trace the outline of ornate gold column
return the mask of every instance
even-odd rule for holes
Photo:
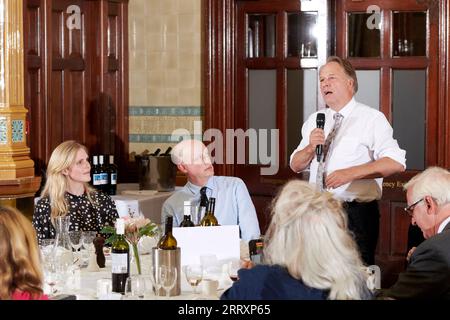
[[[26,136],[26,116],[27,110],[24,105],[24,65],[23,42],[23,0],[0,0],[0,203],[5,203],[16,206],[16,198],[32,197],[39,187],[40,177],[34,177],[34,162],[29,158],[30,150],[27,145]]]

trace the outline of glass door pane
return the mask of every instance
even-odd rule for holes
[[[425,166],[425,131],[426,127],[425,115],[426,117],[425,108],[426,101],[425,97],[426,91],[426,70],[394,70],[393,75],[393,125],[395,137],[398,141],[401,148],[406,150],[406,155],[407,161],[406,165],[408,170],[424,170]]]
[[[318,53],[317,48],[317,26],[318,12],[302,12],[298,13],[288,13],[288,57],[317,58]]]
[[[249,152],[250,156],[256,154],[260,155],[262,154],[271,155],[272,150],[271,133],[271,129],[277,129],[276,120],[277,103],[276,90],[277,92],[276,70],[248,70],[248,103],[249,107],[248,124],[248,128],[259,130],[254,132],[258,137],[258,145],[255,145],[255,139],[249,139],[254,144],[249,146]],[[266,148],[265,152],[261,152],[260,147],[265,144]],[[262,135],[261,132],[267,132],[266,136]],[[259,140],[266,138],[266,141],[259,141]],[[261,159],[258,156],[258,162],[259,164]],[[249,163],[254,164],[251,160],[249,158]]]
[[[276,53],[276,16],[273,14],[248,14],[247,39],[247,58],[275,57]]]
[[[395,12],[393,15],[393,21],[394,25],[393,32],[393,56],[426,56],[426,12]]]
[[[380,57],[380,26],[375,27],[368,24],[369,19],[371,19],[372,14],[364,13],[352,13],[348,13],[348,53],[349,57]]]

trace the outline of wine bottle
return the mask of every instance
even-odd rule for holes
[[[196,221],[197,225],[200,225],[201,220],[202,220],[206,213],[208,206],[208,198],[206,194],[206,187],[203,187],[200,191],[200,203],[198,208],[198,212],[194,213],[197,214],[195,221]]]
[[[195,226],[193,222],[191,220],[191,202],[189,201],[184,201],[184,218],[180,225],[180,227],[193,227]]]
[[[200,223],[201,226],[217,226],[219,225],[217,220],[215,216],[214,217],[215,205],[215,198],[212,197],[209,199],[208,210],[203,218]]]
[[[103,155],[99,155],[99,169],[101,178],[100,179],[100,188],[98,188],[102,191],[107,192],[108,182],[108,174],[107,169],[104,163],[104,157]]]
[[[126,280],[129,275],[129,247],[128,243],[125,239],[124,235],[125,229],[125,221],[120,218],[116,220],[116,229],[117,239],[113,242],[111,250],[112,279],[112,292],[125,293],[125,284]]]
[[[167,250],[173,250],[177,249],[177,241],[173,235],[172,236],[173,221],[173,217],[171,216],[167,216],[165,226],[165,233],[161,238],[158,243],[157,246],[158,249]]]
[[[93,185],[95,189],[100,190],[101,186],[101,173],[99,169],[98,162],[98,156],[94,155],[93,158],[93,166],[91,169],[91,173],[92,179],[91,177],[92,185]]]
[[[110,195],[116,195],[117,189],[117,177],[118,171],[117,167],[114,163],[114,155],[109,155],[108,174],[108,182],[107,187],[108,185],[107,193]]]
[[[165,152],[160,155],[162,156],[170,156],[170,153],[172,149],[172,147],[168,147],[168,148]]]
[[[157,148],[154,153],[150,154],[152,156],[158,156],[159,152],[160,154],[161,149],[159,148]]]

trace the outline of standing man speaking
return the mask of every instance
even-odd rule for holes
[[[382,194],[382,178],[405,170],[405,151],[399,148],[397,141],[393,137],[393,130],[383,113],[368,106],[358,102],[354,98],[358,88],[356,73],[349,61],[335,56],[327,58],[327,63],[320,68],[319,72],[320,90],[326,104],[327,108],[311,115],[302,127],[302,139],[298,147],[292,154],[290,160],[290,166],[293,171],[299,172],[309,168],[310,172],[309,183],[316,183],[319,190],[326,190],[332,192],[336,197],[344,202],[344,206],[348,214],[349,228],[354,235],[364,262],[369,265],[375,263],[374,259],[379,230],[379,216],[378,201]]]

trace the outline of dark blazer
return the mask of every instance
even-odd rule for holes
[[[390,288],[381,292],[381,297],[390,297],[396,299],[450,299],[450,223],[448,223],[442,232],[426,240],[419,245],[411,256],[409,264],[405,272],[401,273],[396,283]]]
[[[286,269],[279,266],[258,265],[250,269],[242,269],[238,271],[239,280],[234,283],[233,286],[223,293],[220,300],[277,300],[281,299],[286,300],[323,300],[327,299],[328,291],[321,290],[309,287],[301,281],[290,276]]]

